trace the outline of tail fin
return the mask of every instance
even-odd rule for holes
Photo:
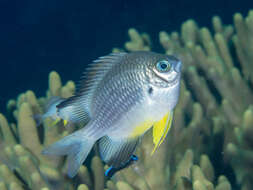
[[[85,160],[86,159],[94,144],[96,140],[90,137],[86,137],[82,129],[74,133],[65,137],[62,139],[51,145],[47,148],[42,151],[42,154],[49,155],[67,155],[68,169],[68,176],[70,177],[74,177],[77,173],[79,168]]]

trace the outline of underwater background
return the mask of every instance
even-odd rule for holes
[[[111,52],[112,47],[121,47],[124,42],[128,39],[127,35],[127,31],[131,26],[142,32],[147,32],[150,36],[152,40],[152,46],[154,50],[160,51],[159,40],[157,36],[160,30],[164,30],[170,32],[175,31],[179,31],[182,23],[186,20],[192,18],[201,26],[205,26],[210,28],[212,16],[217,15],[221,17],[224,24],[232,24],[232,15],[236,12],[240,12],[245,16],[253,4],[250,0],[236,1],[222,0],[224,1],[193,1],[179,0],[175,1],[163,0],[156,1],[152,0],[145,1],[145,0],[132,1],[122,0],[100,1],[100,0],[89,1],[75,0],[77,1],[43,0],[39,0],[35,1],[29,0],[20,1],[16,0],[0,0],[0,45],[1,55],[0,59],[2,67],[0,78],[0,85],[2,89],[5,89],[0,98],[0,112],[5,111],[5,105],[9,98],[13,98],[18,94],[25,90],[30,89],[34,90],[39,96],[43,95],[47,86],[47,75],[50,71],[55,70],[60,73],[64,81],[71,79],[71,80],[78,81],[86,65],[99,56],[105,55]]]
[[[0,81],[1,89],[0,108],[0,189],[73,189],[84,190],[93,189],[97,190],[104,189],[113,190],[166,189],[223,190],[238,189],[249,190],[253,189],[253,42],[253,1],[168,1],[164,0],[158,1],[97,1],[70,1],[42,0],[13,1],[1,0],[0,5],[0,40],[1,60]],[[41,114],[48,99],[53,96],[69,97],[73,94],[80,77],[88,64],[98,57],[114,52],[123,51],[145,50],[178,55],[184,63],[181,96],[175,114],[174,123],[166,141],[155,155],[150,157],[152,144],[149,133],[143,140],[142,146],[136,151],[140,158],[138,164],[119,172],[111,181],[104,177],[105,166],[97,156],[95,148],[88,161],[81,168],[76,178],[70,180],[66,175],[66,161],[62,158],[48,158],[41,155],[41,149],[79,127],[75,126],[66,129],[61,122],[52,128],[52,121],[46,120],[38,127],[31,115]]]

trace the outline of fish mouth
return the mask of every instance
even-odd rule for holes
[[[180,61],[178,61],[175,66],[174,69],[174,70],[176,73],[180,73],[182,68],[182,62]]]

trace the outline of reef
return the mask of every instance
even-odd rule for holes
[[[80,169],[78,174],[75,178],[71,179],[66,176],[66,162],[64,157],[46,157],[41,154],[41,149],[76,129],[80,126],[70,126],[66,127],[60,122],[52,126],[53,121],[48,119],[37,125],[35,116],[41,114],[48,99],[53,96],[69,97],[75,92],[75,85],[73,81],[69,81],[63,86],[59,75],[54,71],[49,74],[49,87],[45,97],[37,98],[31,90],[19,95],[16,100],[10,100],[7,104],[7,115],[0,114],[0,144],[2,150],[0,154],[0,190],[39,189],[56,189],[100,190],[104,189],[111,190],[149,190],[153,189],[198,190],[224,190],[237,189],[248,190],[253,189],[253,77],[253,11],[249,11],[248,15],[244,17],[237,12],[234,16],[234,25],[224,26],[218,16],[213,17],[212,22],[213,27],[212,31],[205,27],[200,28],[194,20],[183,22],[180,33],[176,32],[169,33],[164,31],[159,32],[160,43],[166,54],[173,54],[179,57],[183,63],[183,79],[181,85],[181,93],[179,103],[175,110],[173,126],[165,141],[154,155],[150,156],[153,145],[150,132],[146,134],[137,152],[140,158],[137,163],[119,172],[110,180],[104,177],[106,167],[96,155],[96,146],[89,158]],[[147,33],[140,34],[137,30],[132,28],[129,32],[130,41],[125,43],[124,48],[114,48],[113,51],[136,51],[141,50],[148,51],[153,50],[152,43]]]

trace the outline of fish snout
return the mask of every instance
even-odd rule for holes
[[[181,60],[177,61],[174,67],[175,72],[180,73],[181,71],[182,66],[182,62],[180,61]]]

